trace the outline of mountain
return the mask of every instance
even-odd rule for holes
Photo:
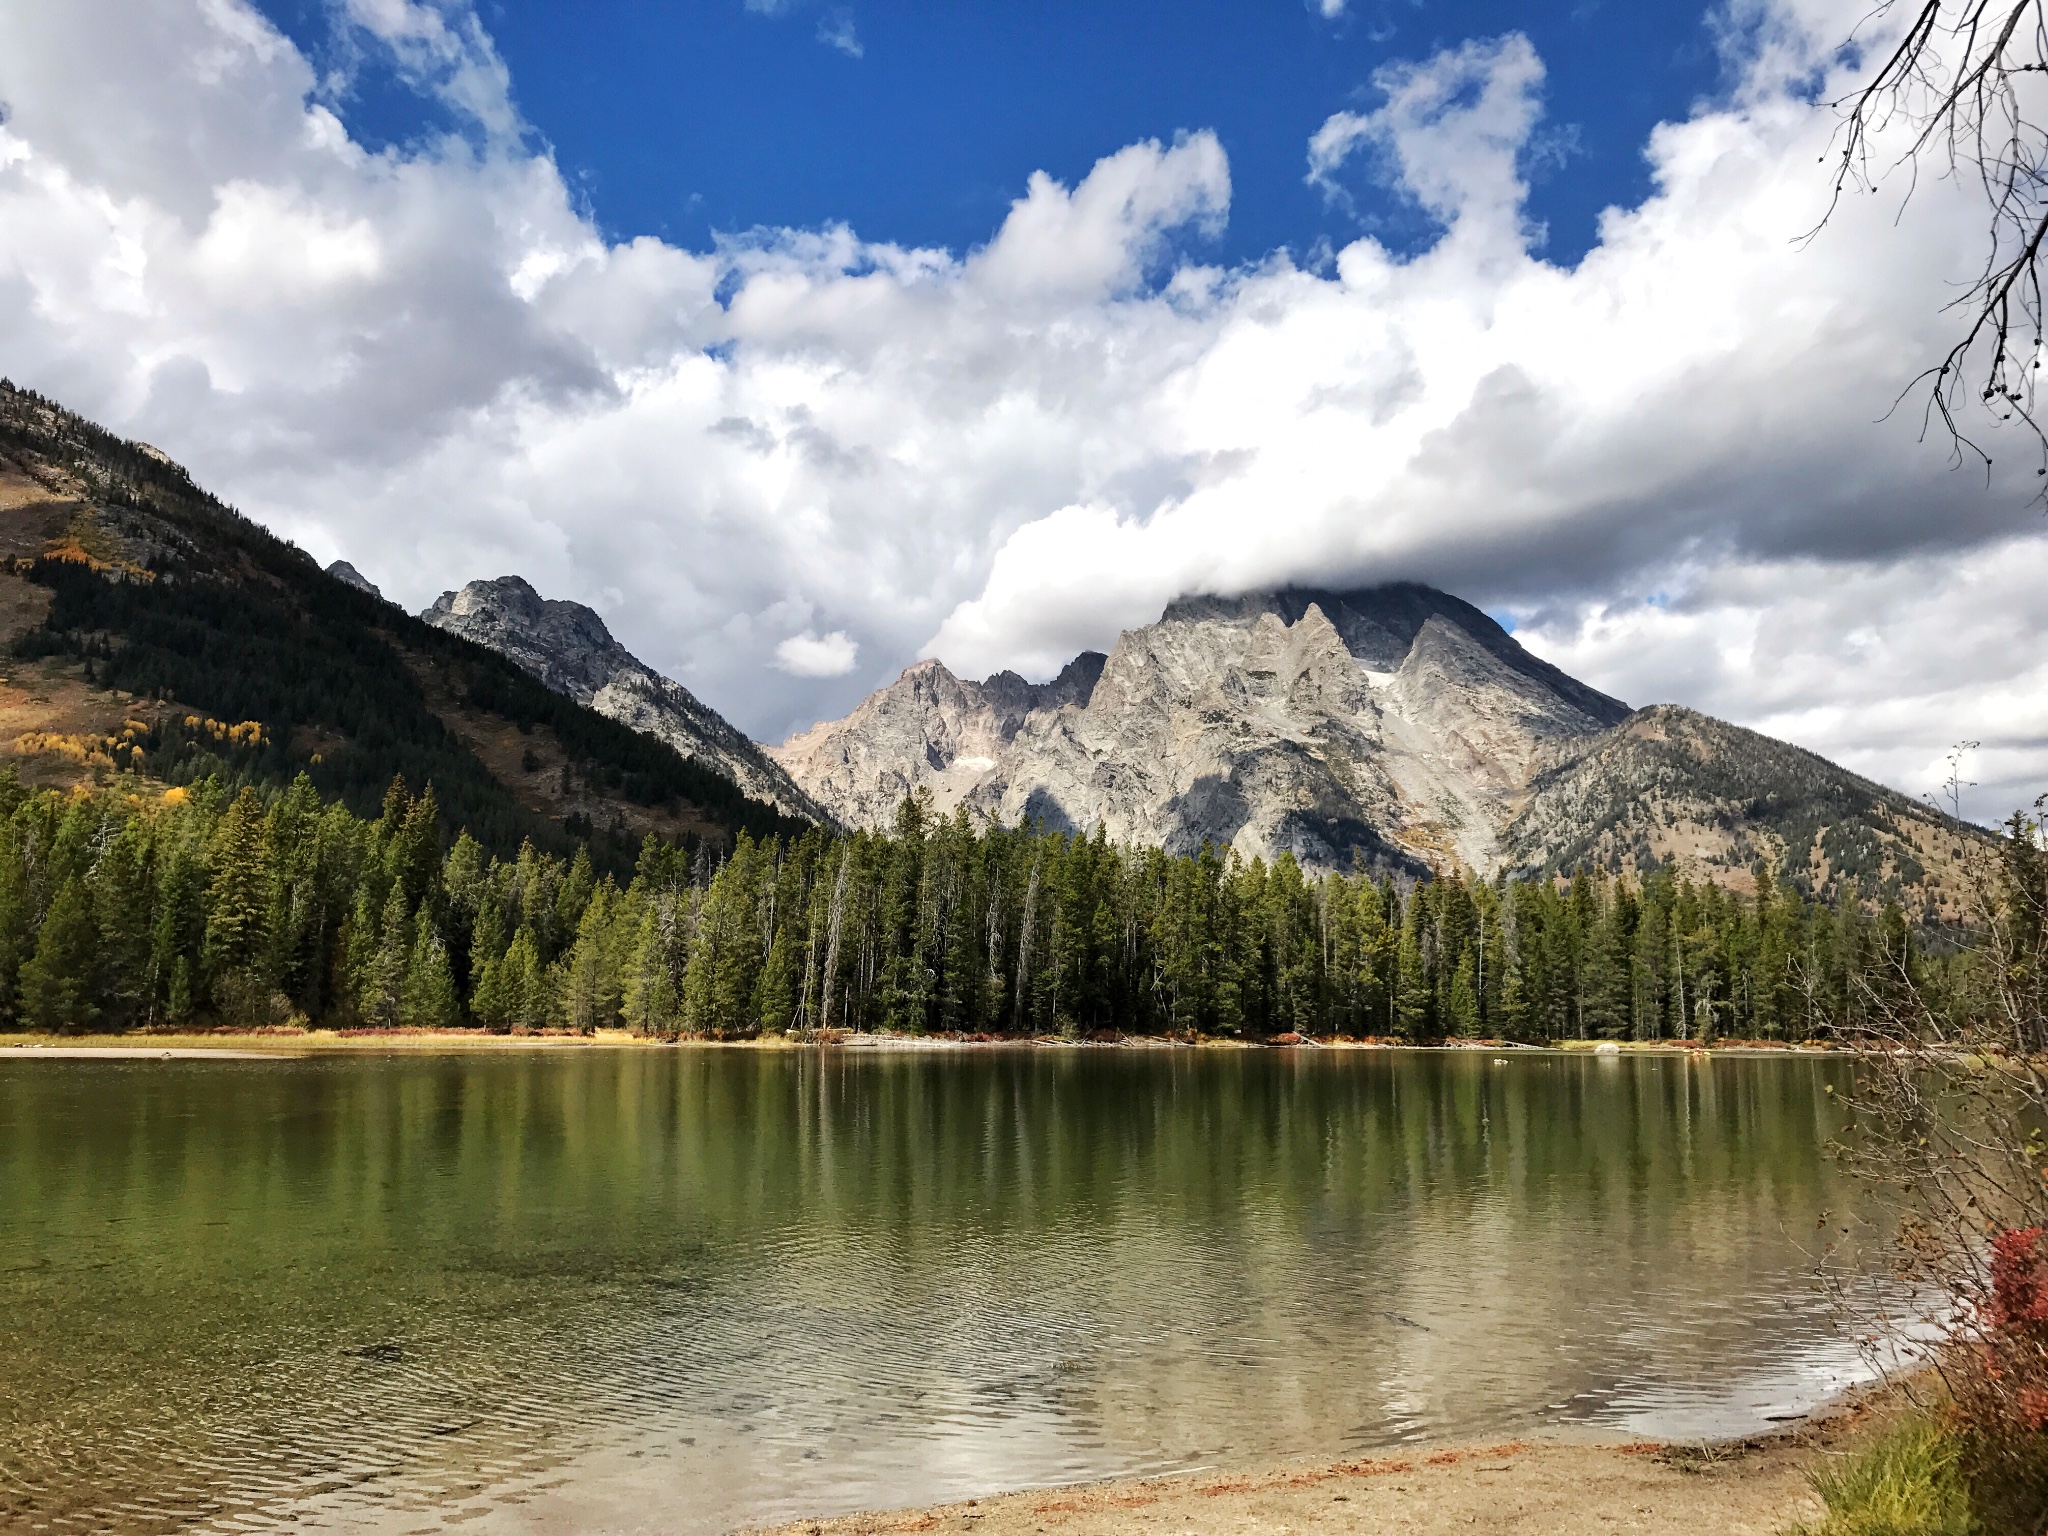
[[[1612,869],[1648,867],[1665,860],[1709,872],[1742,870],[1761,859],[1810,892],[1830,892],[1844,883],[1867,895],[1914,892],[1946,908],[1954,891],[1949,866],[1956,856],[1956,824],[1925,805],[1841,768],[1812,753],[1679,706],[1646,707],[1544,770],[1530,783],[1525,807],[1502,833],[1503,863],[1510,868],[1555,874],[1584,863]]]
[[[896,683],[871,695],[844,721],[823,723],[768,751],[773,759],[837,817],[853,826],[886,827],[905,794],[928,789],[938,810],[947,814],[981,783],[1029,719],[1088,702],[1107,658],[1089,651],[1072,662],[1049,684],[1033,685],[1014,672],[1001,672],[981,683],[959,680],[937,660],[921,661],[905,671]]]
[[[579,603],[544,599],[517,575],[471,582],[459,591],[446,592],[419,616],[423,622],[501,653],[546,685],[607,717],[657,739],[728,778],[749,795],[792,816],[813,821],[827,820],[827,813],[754,743],[682,686],[645,665],[615,640],[598,614]]]
[[[345,584],[374,597],[382,598],[381,590],[364,576],[349,561],[338,559],[326,566],[326,573]]]
[[[806,824],[747,794],[727,775],[547,687],[496,651],[407,616],[349,571],[328,574],[306,554],[219,503],[157,449],[120,439],[33,393],[0,380],[0,643],[13,653],[0,686],[0,750],[30,784],[67,784],[131,771],[156,784],[183,784],[210,773],[277,785],[305,771],[323,795],[373,815],[394,775],[434,788],[445,818],[509,857],[526,838],[555,853],[586,839],[607,867],[629,866],[644,832],[729,843],[738,830],[786,831]]]
[[[881,826],[905,791],[930,789],[937,807],[1008,824],[1024,819],[1187,852],[1206,841],[1270,859],[1285,850],[1313,869],[1367,865],[1410,873],[1455,862],[1482,874],[1563,872],[1583,861],[1620,870],[1669,860],[1693,873],[1742,887],[1767,863],[1811,890],[1852,882],[1866,894],[1913,892],[1938,901],[1929,867],[1945,858],[1946,823],[1929,809],[1798,749],[1670,705],[1636,711],[1532,655],[1477,607],[1427,586],[1403,583],[1351,591],[1298,589],[1176,600],[1157,623],[1124,632],[1107,658],[1091,653],[1037,688],[1007,673],[982,683],[960,680],[935,659],[920,662],[841,721],[821,723],[770,751],[818,801],[852,825]]]

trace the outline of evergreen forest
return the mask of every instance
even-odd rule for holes
[[[1898,910],[1821,904],[1766,876],[1752,898],[1655,870],[1636,881],[1589,873],[1528,881],[1308,875],[1286,854],[1270,865],[1210,849],[1183,857],[1076,835],[979,828],[906,799],[890,834],[739,835],[729,852],[647,838],[629,875],[601,873],[585,848],[566,858],[526,846],[501,858],[465,831],[448,841],[435,794],[392,782],[376,816],[359,816],[302,776],[283,789],[213,776],[166,790],[126,775],[98,789],[29,791],[0,769],[0,1013],[20,1027],[73,1032],[220,1025],[594,1030],[621,1027],[661,1037],[864,1030],[991,1036],[1347,1037],[1549,1039],[1804,1039],[1857,1022],[1893,989],[1957,987],[1957,958],[1934,958]]]

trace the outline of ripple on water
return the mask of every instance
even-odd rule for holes
[[[1487,1071],[1445,1055],[1350,1054],[1309,1062],[1146,1052],[1048,1060],[1025,1052],[872,1060],[710,1053],[581,1053],[530,1059],[184,1064],[162,1074],[63,1062],[0,1065],[0,1257],[12,1303],[0,1318],[0,1376],[21,1386],[0,1409],[0,1523],[29,1531],[484,1530],[510,1522],[690,1530],[1264,1456],[1581,1422],[1648,1434],[1737,1433],[1823,1397],[1852,1372],[1789,1237],[1843,1197],[1824,1154],[1826,1062],[1730,1062],[1691,1076],[1527,1057]]]

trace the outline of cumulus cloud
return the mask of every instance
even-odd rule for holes
[[[775,665],[793,676],[812,678],[831,678],[843,676],[852,671],[858,657],[858,644],[843,631],[834,631],[822,636],[808,630],[782,640],[775,649]]]
[[[602,609],[622,641],[767,738],[848,708],[920,652],[975,676],[1008,665],[1042,676],[1188,589],[1418,577],[1517,615],[1531,645],[1635,703],[1671,697],[1796,739],[1912,790],[1931,784],[1951,739],[1983,738],[1985,794],[2017,794],[2048,736],[2048,676],[2035,667],[2048,553],[2027,485],[1955,474],[1891,400],[1947,334],[1939,302],[1974,254],[1955,186],[1857,201],[1810,245],[1794,242],[1819,212],[1833,44],[1863,16],[1858,0],[1774,0],[1730,99],[1652,134],[1650,198],[1606,215],[1596,248],[1569,270],[1543,261],[1522,175],[1540,120],[1541,61],[1519,36],[1476,41],[1380,74],[1373,111],[1333,114],[1309,149],[1311,175],[1389,180],[1441,228],[1426,250],[1402,256],[1363,236],[1312,271],[1280,255],[1234,270],[1203,259],[1230,206],[1230,165],[1212,134],[1114,147],[1074,186],[1036,174],[985,244],[963,253],[875,243],[844,227],[760,232],[697,251],[599,233],[517,112],[512,82],[474,13],[456,4],[348,0],[354,46],[449,109],[443,137],[374,152],[350,139],[315,68],[241,0],[81,0],[0,12],[0,369],[184,460],[204,482],[325,560],[343,555],[409,606],[476,575],[508,569]]]
[[[1574,603],[1517,627],[1518,640],[1568,670],[1599,676],[1626,696],[1644,700],[1678,694],[1700,708],[1780,737],[1811,744],[1868,776],[1924,794],[1937,788],[1944,773],[1943,752],[1952,742],[1978,742],[1962,763],[1965,777],[1976,782],[1965,804],[1991,819],[2028,804],[2042,791],[2048,740],[2048,543],[2031,531],[1990,542],[1952,558],[1838,562],[1815,557],[1728,561],[1666,571],[1666,582],[1642,596]]]

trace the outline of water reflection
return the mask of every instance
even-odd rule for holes
[[[1828,1061],[1410,1053],[1015,1051],[890,1054],[604,1050],[510,1056],[177,1063],[0,1061],[0,1523],[49,1530],[272,1526],[716,1530],[753,1520],[1169,1467],[1577,1422],[1666,1435],[1739,1432],[1829,1394],[1849,1367],[1808,1283],[1803,1238],[1841,1191],[1826,1157]]]

